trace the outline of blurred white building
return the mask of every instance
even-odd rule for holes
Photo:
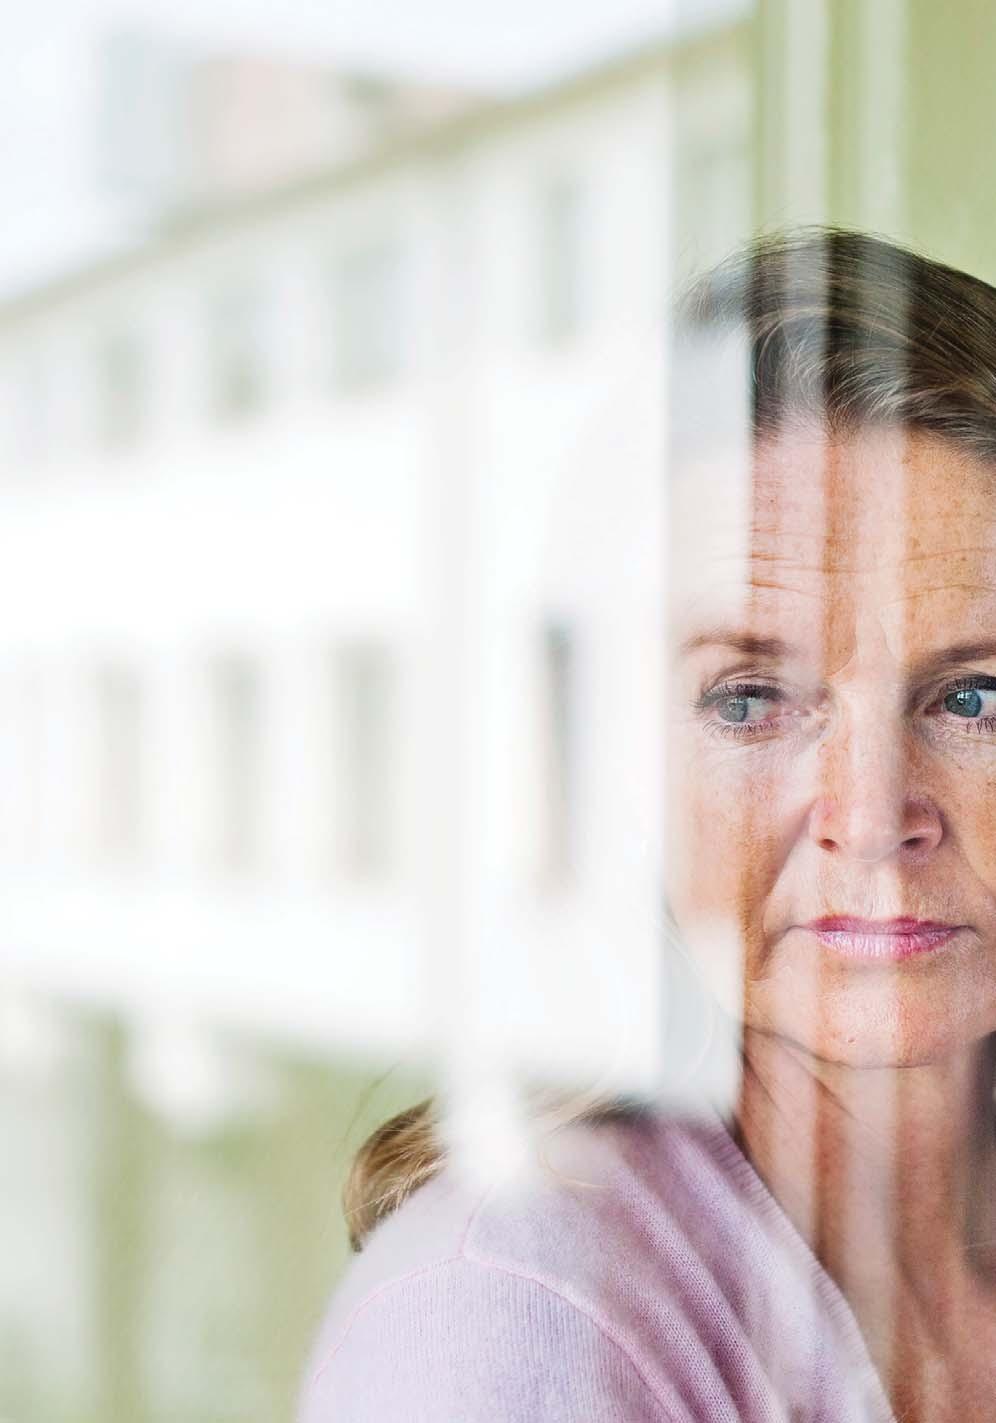
[[[140,25],[112,28],[100,41],[94,57],[95,183],[111,199],[147,222],[169,212],[256,192],[339,165],[469,109],[477,100],[472,91],[436,84],[418,83],[384,73],[256,52],[213,51]]]
[[[470,1081],[497,1068],[627,1088],[651,1085],[660,1073],[663,599],[667,309],[672,286],[734,245],[751,226],[749,30],[734,22],[665,41],[534,95],[398,131],[307,179],[190,209],[141,248],[75,272],[0,308],[0,1104],[17,1166],[0,1186],[5,1277],[0,1282],[0,1351],[9,1408],[42,1396],[53,1419],[95,1396],[93,1416],[160,1419],[216,1417],[224,1395],[242,1418],[268,1418],[296,1364],[294,1330],[272,1372],[253,1342],[289,1228],[276,1184],[262,1207],[242,1181],[148,1144],[119,1074],[170,1123],[196,1128],[266,1116],[276,1084],[213,1049],[215,1029],[342,1062],[431,1061]],[[47,998],[113,1012],[132,1029],[79,1054],[35,1006]],[[325,1183],[316,1163],[292,1292],[301,1296]],[[280,1251],[251,1255],[269,1217],[281,1219]],[[141,1268],[121,1240],[130,1228],[156,1246]]]
[[[641,51],[548,91],[422,126],[294,185],[200,208],[139,250],[74,273],[0,309],[0,642],[2,949],[5,978],[148,1012],[232,1021],[343,1052],[423,1051],[452,1030],[459,1044],[531,1064],[644,1080],[653,1072],[662,760],[660,721],[666,305],[676,277],[734,244],[749,225],[749,85],[743,30],[736,24]]]

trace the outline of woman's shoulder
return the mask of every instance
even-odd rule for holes
[[[611,1305],[619,1292],[631,1297],[634,1282],[645,1270],[653,1273],[652,1288],[658,1291],[669,1266],[688,1255],[709,1254],[716,1239],[740,1233],[751,1213],[738,1170],[743,1161],[720,1121],[683,1118],[644,1108],[601,1121],[579,1124],[558,1134],[547,1143],[542,1169],[516,1188],[486,1192],[468,1219],[461,1253],[481,1264],[508,1271],[527,1270],[576,1297]]]
[[[742,1179],[738,1180],[739,1154],[719,1121],[682,1119],[644,1108],[601,1120],[577,1122],[549,1136],[538,1148],[529,1170],[510,1168],[485,1184],[449,1163],[374,1228],[362,1252],[353,1258],[335,1297],[335,1316],[341,1325],[366,1298],[458,1258],[510,1274],[527,1272],[562,1285],[573,1293],[605,1292],[608,1245],[616,1259],[627,1264],[630,1251],[641,1251],[653,1239],[666,1255],[684,1236],[714,1240],[726,1221],[739,1232],[746,1212]]]
[[[341,1399],[398,1387],[410,1400],[441,1385],[453,1360],[460,1360],[461,1388],[472,1359],[480,1398],[493,1398],[496,1387],[519,1390],[526,1416],[560,1417],[554,1397],[545,1397],[544,1412],[533,1412],[538,1374],[556,1391],[556,1359],[571,1374],[570,1397],[575,1399],[587,1369],[589,1389],[609,1389],[593,1416],[613,1417],[614,1399],[625,1418],[677,1416],[674,1389],[680,1384],[672,1361],[661,1358],[661,1338],[675,1335],[675,1317],[687,1314],[688,1298],[707,1300],[715,1292],[709,1255],[720,1240],[738,1235],[736,1191],[731,1190],[723,1127],[668,1118],[656,1112],[642,1111],[563,1129],[545,1141],[537,1167],[526,1175],[516,1172],[481,1188],[448,1165],[377,1226],[338,1289],[314,1356],[312,1397],[334,1393],[341,1410]],[[502,1417],[514,1418],[513,1402],[502,1394]],[[316,1403],[307,1418],[326,1417]],[[394,1339],[389,1365],[383,1346]],[[412,1401],[407,1416],[422,1416]],[[464,1399],[465,1417],[477,1416]]]

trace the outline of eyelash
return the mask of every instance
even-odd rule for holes
[[[705,690],[693,703],[693,709],[700,717],[725,700],[740,698],[755,698],[777,703],[784,703],[789,699],[783,690],[770,683],[733,681],[719,683]],[[735,723],[712,717],[705,720],[704,724],[709,733],[725,738],[745,740],[761,736],[782,718],[770,717],[752,722]],[[961,690],[996,691],[996,678],[979,675],[971,675],[958,678],[944,685],[931,703],[931,707],[941,705],[948,696]],[[962,735],[996,735],[996,715],[973,719],[956,717],[953,713],[947,713],[948,725],[953,730],[952,722],[963,722]],[[934,715],[944,715],[943,711]]]
[[[996,691],[996,678],[979,675],[958,677],[944,686],[934,704],[941,703],[952,693],[965,690]],[[956,718],[950,713],[951,721],[963,721],[963,734],[996,734],[996,714],[976,719],[964,718]]]
[[[744,682],[722,682],[703,692],[694,704],[695,711],[702,715],[723,701],[738,698],[760,698],[778,703],[786,700],[784,693],[772,684]],[[768,728],[774,718],[769,718],[759,721],[738,723],[726,722],[718,718],[708,718],[705,723],[706,728],[713,734],[723,737],[743,740],[758,735]]]

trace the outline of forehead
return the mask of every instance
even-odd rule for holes
[[[996,472],[938,439],[883,429],[836,441],[814,431],[794,431],[757,446],[746,459],[730,453],[676,473],[671,504],[671,612],[678,641],[704,626],[735,623],[793,640],[801,637],[837,658],[850,655],[861,627],[874,627],[898,654],[940,638],[996,631]]]

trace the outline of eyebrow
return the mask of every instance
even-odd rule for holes
[[[990,638],[953,644],[926,657],[918,664],[918,672],[932,672],[953,664],[990,659],[996,656],[996,638]]]
[[[756,657],[768,660],[788,659],[803,656],[802,649],[776,636],[763,636],[714,627],[690,636],[679,645],[678,654],[681,658],[707,647],[727,648],[748,657]],[[956,643],[927,655],[916,664],[916,670],[920,675],[932,673],[954,664],[985,660],[996,657],[996,638]]]
[[[705,630],[688,637],[679,645],[678,653],[681,658],[706,647],[725,647],[747,656],[774,660],[799,656],[800,649],[777,637],[767,637],[719,628]]]

